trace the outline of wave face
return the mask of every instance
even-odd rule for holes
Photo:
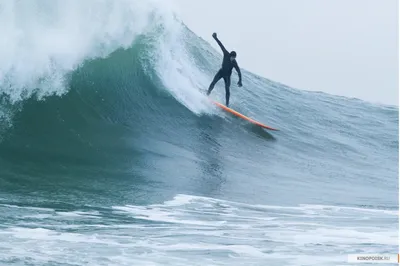
[[[254,265],[303,265],[313,257],[316,265],[335,265],[347,259],[340,253],[397,253],[398,165],[398,107],[371,104],[360,100],[294,89],[243,70],[243,88],[231,88],[231,107],[268,125],[279,128],[280,132],[268,132],[251,126],[211,106],[204,93],[220,64],[221,56],[185,26],[174,13],[174,6],[168,1],[105,0],[95,1],[6,1],[0,4],[0,28],[3,34],[0,40],[0,167],[0,210],[7,215],[0,217],[0,249],[9,251],[0,253],[1,264],[16,263],[79,265],[84,264],[131,265],[137,263],[141,265],[208,265],[212,259],[214,265],[231,265],[234,261]],[[221,81],[210,96],[223,102],[224,89]],[[232,84],[238,81],[233,73]]]

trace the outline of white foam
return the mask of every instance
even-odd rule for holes
[[[209,79],[206,74],[200,71],[196,66],[191,57],[190,53],[187,49],[185,43],[189,41],[186,37],[183,31],[183,28],[179,22],[174,19],[163,25],[169,30],[164,32],[163,37],[159,39],[154,56],[157,60],[156,69],[164,84],[173,96],[190,110],[197,114],[206,113],[211,113],[213,110],[210,103],[205,95],[205,92],[208,87]]]
[[[31,210],[39,211],[44,212],[53,212],[56,210],[49,208],[35,207],[25,206],[21,206],[9,204],[0,204],[0,207],[15,208]]]
[[[104,212],[88,211],[52,212],[52,217],[36,220],[24,215],[27,209],[17,208],[13,211],[21,211],[19,222],[0,231],[0,249],[8,251],[0,254],[0,261],[13,257],[23,259],[28,258],[36,264],[43,264],[47,261],[75,264],[140,265],[232,265],[264,265],[266,261],[271,265],[315,265],[344,263],[349,253],[379,253],[397,249],[397,216],[379,210],[348,207],[315,205],[285,206],[253,205],[211,198],[188,195],[176,195],[173,199],[157,204],[142,206],[133,205],[117,206]],[[51,215],[44,210],[38,214]],[[95,216],[100,219],[86,219],[91,216]],[[359,220],[360,215],[369,219]],[[71,225],[71,219],[77,221]],[[308,210],[313,210],[311,216]]]
[[[338,206],[326,205],[314,205],[303,204],[299,205],[306,209],[312,210],[329,211],[333,212],[348,211],[367,212],[372,213],[394,215],[392,216],[397,216],[399,215],[399,211],[380,209],[365,208],[353,207]]]
[[[172,223],[191,225],[200,225],[205,226],[209,225],[213,226],[224,223],[224,221],[213,221],[209,222],[192,219],[184,219],[183,217],[179,217],[179,212],[172,212],[169,210],[165,210],[161,208],[146,208],[139,206],[131,206],[127,205],[129,206],[115,207],[114,209],[123,211],[131,213],[137,219],[161,222]]]

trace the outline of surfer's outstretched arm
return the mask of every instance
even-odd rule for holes
[[[229,53],[217,37],[217,34],[215,33],[213,33],[212,37],[213,35],[213,37],[216,41],[220,47],[224,54],[229,54]]]
[[[242,78],[241,71],[236,61],[235,60],[234,67],[235,68],[237,72],[239,77],[238,86],[241,87],[242,85]]]

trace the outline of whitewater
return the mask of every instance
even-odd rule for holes
[[[0,2],[0,198],[0,265],[347,265],[347,255],[357,253],[398,253],[398,107],[374,104],[357,99],[299,90],[243,70],[243,88],[231,87],[231,108],[268,125],[279,128],[280,132],[268,132],[222,112],[210,104],[204,93],[221,62],[221,55],[189,29],[180,19],[173,1],[104,0],[68,1],[25,0]],[[213,100],[224,101],[224,89],[221,81],[212,92]]]

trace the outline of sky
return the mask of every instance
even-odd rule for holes
[[[353,97],[376,103],[380,103],[398,106],[399,94],[399,23],[398,19],[399,7],[399,0],[234,0],[203,0],[199,1],[189,0],[175,0],[180,18],[194,32],[220,51],[218,46],[212,38],[212,33],[217,32],[219,38],[228,50],[236,50],[239,66],[261,76],[294,88],[312,91],[322,91],[332,94]]]

